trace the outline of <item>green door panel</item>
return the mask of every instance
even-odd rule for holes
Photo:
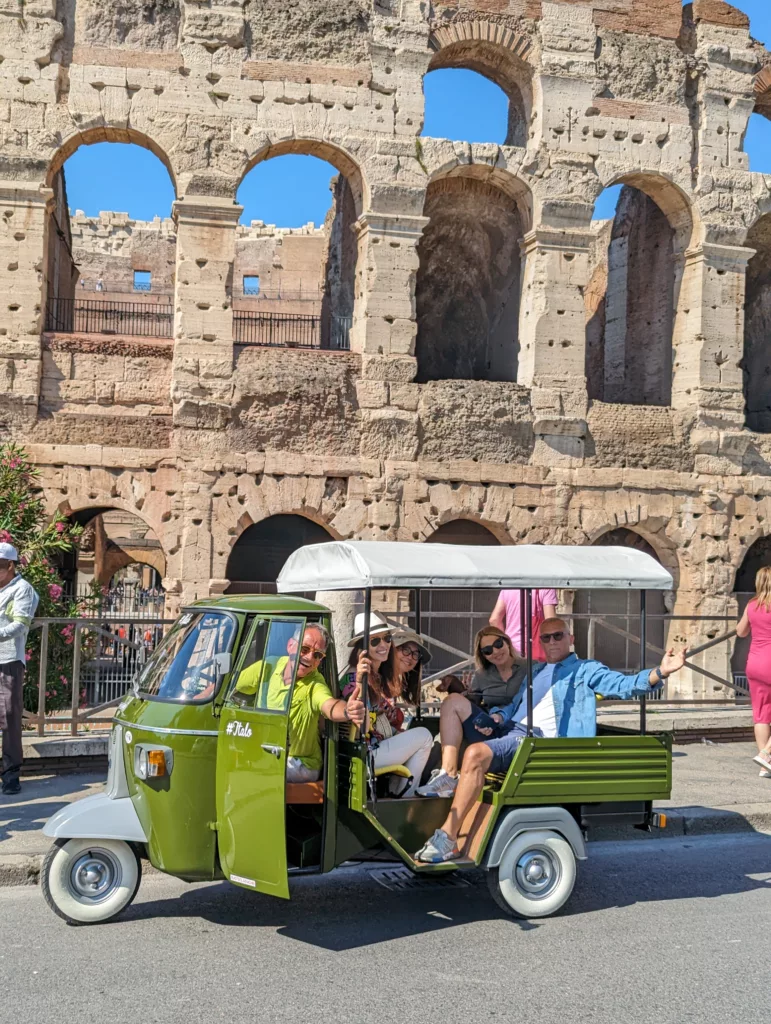
[[[225,875],[233,883],[254,890],[285,898],[289,897],[286,848],[285,783],[291,687],[287,692],[285,710],[273,710],[260,706],[268,687],[262,684],[250,695],[251,705],[238,690],[238,673],[259,661],[267,666],[274,665],[281,653],[286,654],[286,634],[302,635],[304,619],[283,617],[255,620],[233,677],[234,687],[224,701],[219,721],[216,780],[217,830],[220,865]]]

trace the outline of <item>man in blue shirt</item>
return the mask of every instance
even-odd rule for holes
[[[624,699],[645,696],[661,686],[665,678],[682,668],[685,663],[686,651],[668,650],[659,667],[630,676],[611,670],[597,661],[581,661],[571,650],[573,639],[565,622],[557,617],[540,623],[539,634],[546,656],[546,664],[535,664],[533,671],[533,726],[535,735],[547,737],[590,737],[596,734],[596,695]],[[458,784],[449,814],[443,825],[415,856],[417,860],[433,863],[458,858],[457,836],[467,815],[480,796],[486,773],[505,773],[527,731],[527,685],[525,681],[509,706],[491,709],[496,728],[478,728],[480,741],[469,746],[464,755]]]

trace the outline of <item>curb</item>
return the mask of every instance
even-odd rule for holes
[[[667,816],[667,828],[648,833],[625,827],[610,827],[598,828],[592,832],[591,841],[659,839],[742,833],[771,833],[771,802],[710,808],[697,806],[657,808]],[[0,887],[31,886],[39,884],[41,869],[45,854],[0,854]],[[142,865],[143,875],[163,874],[144,859]]]

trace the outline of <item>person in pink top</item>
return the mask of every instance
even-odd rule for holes
[[[760,775],[771,778],[771,566],[765,566],[757,572],[755,581],[756,591],[755,597],[751,599],[736,629],[737,637],[746,637],[751,634],[751,642],[745,670],[749,686],[753,714],[755,738],[760,752],[753,758],[761,767]]]
[[[490,624],[504,631],[508,636],[515,650],[524,656],[524,639],[522,631],[521,590],[502,590],[489,620]],[[536,624],[557,616],[557,595],[555,589],[538,589],[532,591],[533,638],[537,638],[538,633]]]

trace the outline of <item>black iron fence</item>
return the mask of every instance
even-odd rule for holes
[[[328,322],[328,332],[325,328],[324,318],[315,315],[282,313],[273,313],[239,310],[234,310],[234,341],[239,344],[269,347],[323,348],[331,350],[349,350],[352,317],[331,317]]]
[[[128,302],[117,302],[76,298],[63,298],[49,297],[46,310],[46,331],[70,333],[84,333],[115,334],[169,339],[173,337],[173,307],[170,299],[156,303]]]

